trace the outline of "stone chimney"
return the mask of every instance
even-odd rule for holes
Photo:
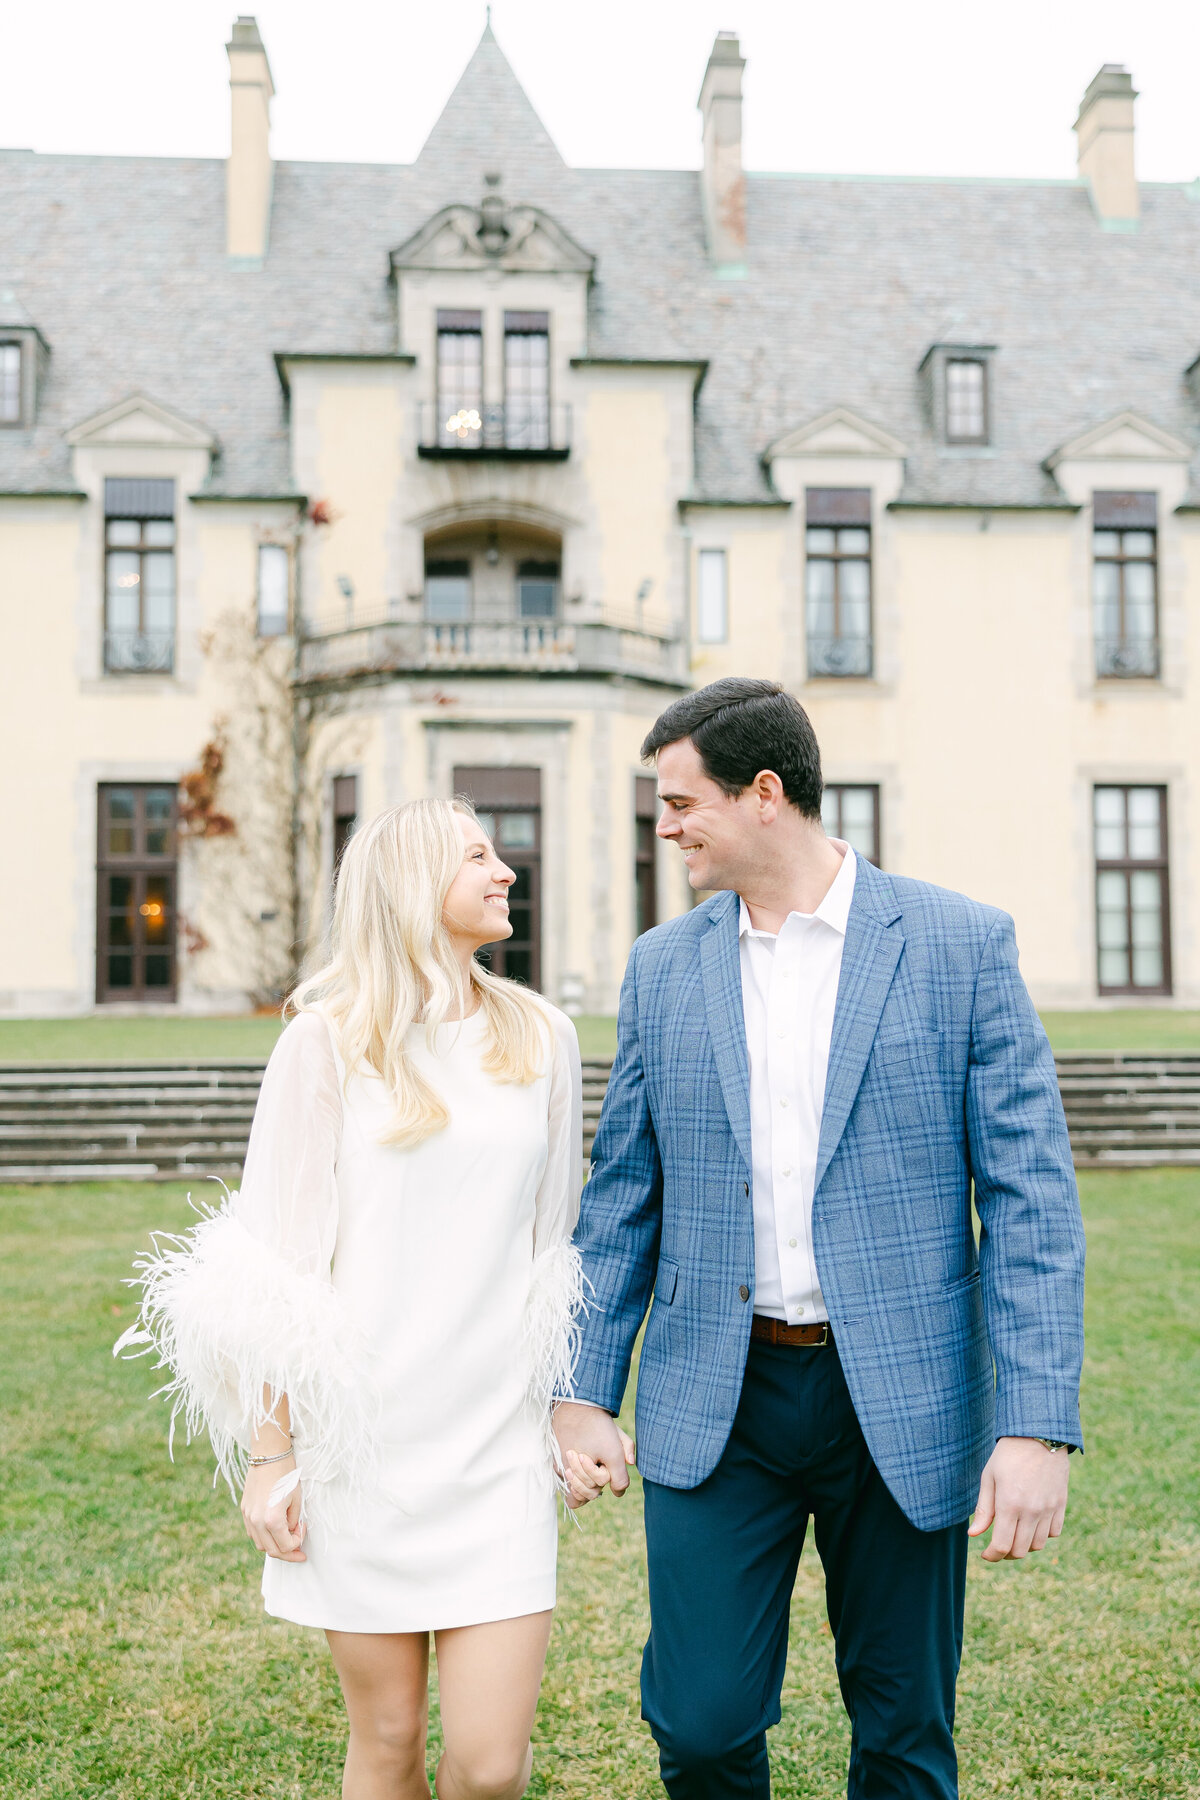
[[[1078,173],[1089,181],[1095,213],[1103,226],[1112,229],[1130,229],[1137,221],[1140,209],[1134,157],[1134,102],[1137,97],[1130,74],[1122,65],[1104,64],[1093,79],[1084,96],[1075,126],[1078,140]]]
[[[254,16],[237,17],[227,49],[230,66],[231,104],[231,152],[226,166],[227,255],[246,266],[261,266],[268,244],[273,175],[269,144],[270,102],[274,92],[268,59]]]
[[[703,124],[702,206],[709,256],[718,271],[730,274],[743,273],[746,243],[745,186],[742,164],[742,72],[746,63],[740,54],[738,35],[730,32],[718,32],[707,66],[698,102]]]

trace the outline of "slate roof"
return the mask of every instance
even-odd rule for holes
[[[1101,230],[1081,183],[749,174],[747,278],[716,277],[705,255],[697,172],[569,169],[541,124],[488,29],[415,164],[403,166],[283,162],[276,166],[269,256],[261,272],[232,269],[226,259],[222,161],[0,154],[0,324],[19,305],[53,348],[35,430],[0,432],[0,491],[74,487],[65,431],[137,389],[207,426],[221,444],[210,487],[223,493],[291,493],[287,432],[273,353],[397,349],[387,255],[443,204],[479,201],[485,171],[500,170],[506,199],[545,207],[598,261],[589,322],[591,355],[708,360],[698,404],[696,495],[741,501],[770,496],[760,457],[772,439],[837,405],[854,408],[908,446],[905,498],[1011,504],[1051,502],[1059,492],[1041,461],[1061,443],[1127,407],[1193,444],[1200,440],[1200,401],[1183,374],[1200,351],[1200,185],[1143,184],[1141,228],[1129,234]],[[986,452],[941,451],[933,441],[916,369],[932,342],[996,344],[994,447]]]

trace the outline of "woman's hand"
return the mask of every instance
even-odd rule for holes
[[[634,1465],[636,1452],[633,1440],[607,1415],[603,1416],[614,1427],[625,1466],[619,1466],[614,1458],[611,1464],[589,1455],[583,1450],[568,1448],[563,1454],[565,1480],[568,1492],[568,1503],[573,1511],[597,1498],[607,1485],[620,1497],[628,1487],[627,1467]]]
[[[259,1550],[276,1559],[289,1562],[303,1562],[307,1560],[302,1548],[306,1528],[300,1519],[301,1493],[299,1482],[286,1497],[271,1504],[270,1494],[279,1481],[295,1470],[295,1459],[290,1456],[284,1460],[249,1469],[241,1500],[241,1512],[250,1538]]]

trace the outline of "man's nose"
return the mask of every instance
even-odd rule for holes
[[[681,823],[670,813],[669,809],[664,809],[656,825],[656,834],[664,838],[677,836],[681,829]]]

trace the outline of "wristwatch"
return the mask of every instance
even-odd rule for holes
[[[1078,1446],[1063,1441],[1053,1440],[1043,1437],[1038,1437],[1034,1440],[1042,1444],[1051,1454],[1064,1449],[1069,1454],[1074,1452]]]

